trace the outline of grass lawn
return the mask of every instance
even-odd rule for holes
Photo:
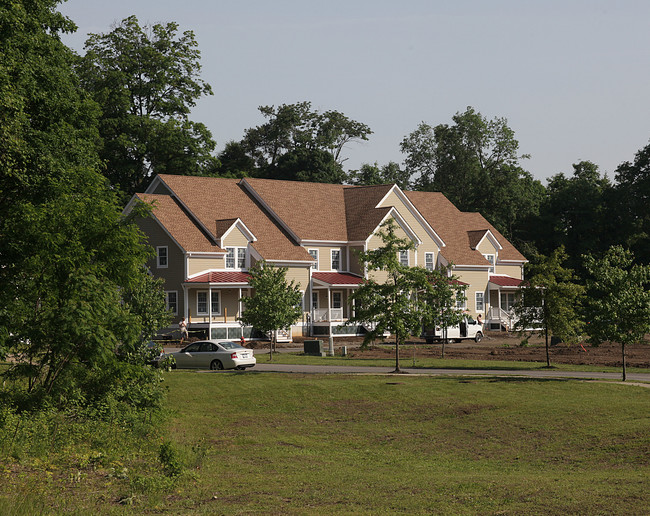
[[[129,471],[122,476],[105,466],[92,474],[86,469],[77,481],[74,467],[60,476],[43,473],[43,483],[37,484],[27,471],[13,466],[12,488],[2,490],[5,508],[29,495],[29,485],[38,485],[46,512],[53,507],[51,496],[66,500],[56,505],[61,512],[209,514],[430,514],[647,514],[650,506],[650,390],[629,385],[562,380],[478,379],[327,375],[175,371],[165,376],[171,413],[160,434],[144,442],[122,443],[120,462]],[[161,439],[172,449],[164,464],[180,463],[182,473],[165,484],[157,454]],[[91,453],[113,454],[97,443]],[[130,499],[127,505],[117,505],[118,497]],[[32,503],[16,513],[30,514]]]
[[[412,357],[408,356],[408,349],[400,353],[400,368],[469,369],[502,370],[547,370],[546,362],[536,362],[505,360],[472,360],[453,358],[448,359]],[[329,356],[323,357],[306,355],[301,352],[290,352],[288,353],[274,353],[271,363],[282,364],[317,365],[338,365],[378,367],[394,367],[395,361],[394,356],[390,358],[359,358],[336,356]],[[597,365],[559,364],[551,362],[551,368],[560,371],[576,371],[621,373],[621,368]],[[255,355],[258,363],[269,363],[269,353],[257,351]],[[628,367],[628,373],[650,373],[650,369],[644,368]]]

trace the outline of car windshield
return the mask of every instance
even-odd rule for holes
[[[228,350],[230,349],[234,349],[241,348],[243,347],[238,344],[230,341],[225,341],[227,342],[219,342],[219,345],[223,347],[223,348]]]

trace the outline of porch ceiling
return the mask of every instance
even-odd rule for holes
[[[320,272],[316,271],[312,273],[312,278],[316,285],[327,287],[331,286],[346,287],[358,287],[363,281],[362,277],[350,273],[330,272]]]

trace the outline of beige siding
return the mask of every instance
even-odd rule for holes
[[[488,277],[487,271],[464,271],[454,270],[453,274],[457,276],[460,281],[469,284],[465,293],[467,298],[466,305],[466,309],[471,315],[475,316],[479,313],[476,311],[475,300],[475,294],[477,291],[486,293],[487,289]],[[484,308],[480,313],[484,314],[487,307],[487,298],[485,293],[484,296]]]
[[[188,275],[193,275],[210,270],[223,270],[225,267],[225,258],[221,257],[195,257],[189,257],[188,271]]]
[[[247,247],[248,243],[248,240],[244,234],[235,226],[227,236],[223,243],[223,247]]]
[[[521,279],[521,267],[518,265],[496,265],[496,274],[501,275],[505,275],[519,279]]]
[[[496,255],[497,251],[493,244],[492,244],[488,238],[484,238],[480,244],[477,249],[481,254],[491,254]]]
[[[424,265],[424,255],[422,254],[421,262],[417,260],[419,260],[419,256],[416,259],[416,252],[418,256],[422,251],[413,249],[408,251],[409,259],[409,266]],[[368,250],[373,250],[382,247],[384,244],[382,239],[375,232],[370,238],[368,244]],[[409,238],[404,230],[398,225],[396,229],[395,233],[398,238],[405,239]]]
[[[411,265],[418,265],[424,267],[425,263],[425,252],[434,252],[434,263],[437,258],[438,246],[431,237],[417,218],[413,214],[396,194],[393,191],[385,200],[382,206],[387,207],[391,206],[396,208],[400,215],[415,233],[422,243],[418,247],[416,257],[409,256]]]
[[[286,276],[288,282],[295,281],[298,286],[300,290],[306,291],[309,286],[309,267],[289,267]]]
[[[179,322],[183,314],[184,301],[182,284],[185,278],[185,258],[183,252],[171,238],[153,218],[138,219],[137,225],[147,236],[147,242],[156,252],[156,247],[161,246],[166,246],[168,251],[168,268],[158,268],[156,256],[147,261],[147,265],[155,277],[164,279],[164,291],[177,291],[177,316],[173,317],[172,325]]]

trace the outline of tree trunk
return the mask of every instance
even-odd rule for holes
[[[548,327],[545,327],[545,343],[546,357],[547,367],[550,367],[550,363],[549,344]]]
[[[399,361],[399,342],[398,337],[396,334],[395,341],[395,368],[394,373],[401,373],[401,371]]]
[[[442,345],[442,349],[441,358],[444,358],[445,354],[445,346],[447,342],[447,328],[445,328],[442,330],[443,334]]]
[[[274,345],[274,341],[276,337],[276,333],[274,330],[272,333],[272,337],[271,339],[269,352],[270,356],[269,357],[269,361],[272,361]]]
[[[625,344],[623,343],[621,344],[622,350],[622,363],[623,367],[622,372],[622,381],[626,381],[626,359]]]

